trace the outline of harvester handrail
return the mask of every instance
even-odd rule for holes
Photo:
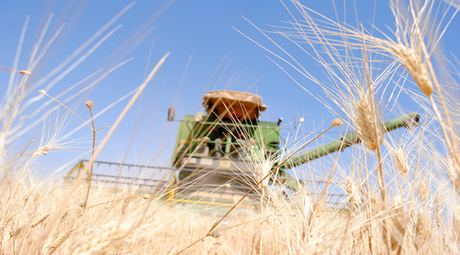
[[[105,161],[94,161],[94,164],[102,164],[115,165],[132,167],[145,168],[157,169],[166,170],[176,170],[173,168],[169,167],[165,167],[146,165],[133,164],[121,163]],[[84,159],[79,162],[88,162],[89,160]]]

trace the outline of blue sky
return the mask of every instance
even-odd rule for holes
[[[320,103],[294,83],[283,71],[268,59],[269,53],[237,32],[235,28],[269,49],[277,50],[273,44],[248,22],[244,17],[261,29],[268,32],[276,29],[268,25],[279,26],[293,18],[280,1],[190,1],[178,0],[174,2],[154,1],[138,1],[107,30],[99,39],[117,26],[123,25],[84,61],[46,92],[55,96],[101,68],[106,70],[123,61],[134,58],[110,74],[95,87],[66,103],[84,119],[90,117],[84,103],[88,98],[96,102],[93,110],[95,114],[141,84],[147,73],[166,52],[171,53],[155,79],[146,90],[139,104],[135,106],[114,135],[99,160],[122,162],[133,133],[135,137],[125,162],[168,166],[177,129],[178,122],[166,123],[167,108],[173,105],[177,95],[176,118],[202,110],[201,106],[203,91],[225,89],[247,91],[261,95],[269,110],[261,116],[262,120],[276,121],[282,116],[287,127],[293,127],[288,121],[304,117],[303,132],[311,132],[319,126],[328,127],[334,116]],[[39,67],[34,72],[31,85],[61,63],[105,24],[131,2],[123,1],[0,1],[0,66],[12,67],[21,32],[27,16],[30,16],[18,68],[25,69],[32,47],[50,14],[54,13],[49,30],[45,37],[45,42],[63,22],[67,23],[60,35],[64,40],[51,46]],[[335,5],[330,1],[300,1],[306,5],[332,19],[336,20],[336,13],[341,21],[356,27],[356,12],[360,22],[370,30],[373,23],[387,33],[386,25],[392,27],[393,20],[387,1],[357,1],[336,1]],[[84,143],[75,151],[55,151],[40,159],[47,169],[55,169],[70,160],[89,157],[80,154],[90,148],[90,129],[83,128],[68,139],[83,137]],[[298,57],[304,67],[321,77],[321,70],[314,61],[281,36],[271,34],[273,39]],[[62,117],[67,112],[61,108],[58,114],[50,118],[51,130],[56,126],[64,127],[63,135],[82,123],[70,114],[63,122]],[[42,124],[38,124],[15,141],[16,150],[20,150],[32,138],[38,141],[30,147],[38,148],[38,142],[43,135]],[[442,45],[448,52],[457,50],[459,19],[455,18],[446,34]],[[126,99],[96,120],[96,128],[110,126],[126,104]],[[311,81],[297,76],[295,70],[286,69],[314,94],[324,95]],[[405,98],[401,107],[415,111],[420,110],[417,105]],[[26,123],[31,123],[57,104],[51,103]],[[11,73],[0,69],[0,79],[5,88]],[[31,113],[47,100],[43,98],[30,106],[24,113]],[[328,133],[331,138],[338,138],[345,130],[341,129]],[[290,2],[286,1],[287,7],[299,18],[298,12]],[[76,93],[80,89],[75,89],[59,98],[63,100]],[[81,15],[72,23],[72,17],[81,8]],[[100,130],[98,134],[98,140],[102,139],[107,130]],[[44,89],[52,78],[35,90]],[[183,76],[183,83],[181,90],[177,93]],[[33,91],[30,99],[39,93]],[[209,80],[209,87],[204,89]],[[184,75],[189,60],[187,71]]]

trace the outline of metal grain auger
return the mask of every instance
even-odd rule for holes
[[[268,108],[263,104],[260,96],[244,92],[222,90],[205,93],[203,104],[206,112],[199,112],[195,115],[186,115],[180,122],[172,158],[172,163],[170,179],[164,182],[175,190],[198,193],[216,192],[221,194],[240,195],[246,193],[256,182],[257,165],[268,159],[275,159],[281,153],[279,143],[282,138],[280,134],[281,117],[278,122],[258,121],[260,114]],[[319,147],[294,156],[281,166],[277,178],[288,187],[295,189],[293,182],[289,176],[284,173],[284,169],[292,168],[361,142],[355,133],[350,133],[336,140]],[[388,132],[401,127],[411,128],[419,124],[419,114],[412,112],[381,124],[382,132]],[[171,106],[168,113],[168,121],[174,121],[175,109]],[[139,183],[142,179],[145,184],[147,179],[126,177],[132,181]],[[152,184],[138,185],[152,187],[156,185]],[[229,189],[222,189],[218,187],[232,187]],[[174,196],[175,192],[171,192],[169,197]],[[115,164],[117,163],[104,162],[108,164]],[[276,166],[276,162],[271,167]]]

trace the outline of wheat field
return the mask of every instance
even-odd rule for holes
[[[355,130],[362,143],[354,146],[351,153],[339,152],[327,158],[330,164],[315,164],[316,169],[298,167],[293,170],[295,180],[301,184],[302,174],[315,172],[323,174],[312,176],[328,183],[315,189],[300,185],[292,196],[284,196],[281,189],[267,184],[275,163],[284,162],[305,146],[321,139],[297,136],[273,158],[263,158],[248,166],[256,179],[247,182],[259,196],[234,198],[234,207],[221,207],[168,201],[170,189],[158,186],[154,189],[123,188],[91,183],[85,174],[92,171],[92,163],[104,149],[111,136],[161,67],[168,59],[169,53],[156,60],[156,64],[102,137],[96,137],[95,122],[86,122],[62,102],[46,91],[30,91],[28,81],[40,63],[40,54],[34,55],[27,68],[19,70],[5,67],[0,71],[16,73],[17,77],[7,88],[1,106],[0,149],[1,153],[0,236],[0,254],[460,254],[460,248],[460,144],[458,128],[460,117],[456,64],[447,61],[438,44],[445,29],[457,29],[448,26],[449,20],[455,17],[457,1],[412,0],[408,1],[390,0],[389,5],[395,18],[387,34],[378,28],[374,32],[335,21],[316,12],[298,1],[293,1],[292,20],[269,31],[258,30],[268,38],[285,38],[305,55],[294,55],[271,39],[271,46],[254,41],[269,53],[270,59],[308,93],[309,89],[295,79],[294,72],[309,80],[324,92],[320,98],[336,119],[318,128],[325,134],[339,127]],[[38,149],[18,148],[21,137],[15,128],[31,93],[75,117],[74,122],[84,123],[90,136],[92,159],[73,180],[65,180],[60,176],[36,176],[30,173],[37,167],[34,160],[71,144],[61,144],[51,135],[49,139],[43,138]],[[405,93],[419,103],[420,123],[415,129],[386,134],[379,126],[391,116],[398,116],[406,112],[395,106],[399,102],[398,93]],[[313,58],[323,69],[327,79],[318,78],[303,67],[301,58]],[[345,198],[337,204],[327,203],[330,183],[339,183]],[[93,101],[86,101],[85,106],[93,118]],[[215,189],[227,189],[230,185],[221,185]],[[248,201],[257,206],[247,206]]]

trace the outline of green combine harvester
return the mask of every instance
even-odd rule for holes
[[[120,184],[155,190],[162,189],[169,189],[168,198],[187,197],[195,196],[199,200],[216,194],[220,197],[242,196],[258,182],[257,175],[263,169],[266,174],[280,163],[276,160],[283,153],[280,149],[280,142],[282,138],[280,134],[282,118],[275,122],[259,121],[259,116],[268,108],[263,103],[260,96],[244,92],[222,90],[208,92],[203,99],[204,112],[199,112],[195,115],[186,115],[180,122],[173,154],[171,167],[159,167],[110,162],[95,161],[95,170],[104,166],[114,166],[120,169],[124,167],[151,172],[161,173],[162,179],[142,178],[131,176],[119,176],[112,174],[113,170],[106,171],[105,174],[93,174],[93,181],[116,185]],[[290,169],[361,142],[356,133],[350,133],[336,140],[319,147],[294,156],[284,163],[276,174],[270,178],[270,183],[274,186],[283,187],[294,191],[300,183],[285,173],[285,169]],[[382,131],[387,132],[403,127],[410,129],[419,124],[419,114],[412,112],[381,124]],[[85,160],[81,160],[65,178],[73,180],[72,174],[83,169]],[[175,109],[171,106],[168,113],[168,121],[174,121]],[[274,164],[269,164],[268,168],[263,163],[270,159]]]
[[[195,115],[186,115],[180,123],[172,159],[173,167],[178,172],[173,178],[173,186],[185,186],[188,191],[215,191],[217,186],[228,185],[242,195],[258,182],[256,174],[260,165],[268,159],[276,159],[281,152],[279,144],[281,139],[280,130],[281,117],[278,122],[258,121],[260,114],[268,108],[262,102],[262,97],[250,93],[222,90],[210,92],[204,95],[203,104],[206,112],[199,112]],[[350,133],[341,138],[309,151],[294,156],[281,166],[277,179],[282,181],[285,186],[295,189],[295,182],[282,170],[295,167],[321,157],[361,142],[355,133]],[[419,124],[419,115],[414,112],[386,122],[381,125],[383,131],[388,132],[401,127],[411,128]],[[168,121],[174,120],[174,107],[169,109]],[[276,163],[271,167],[277,167]]]

